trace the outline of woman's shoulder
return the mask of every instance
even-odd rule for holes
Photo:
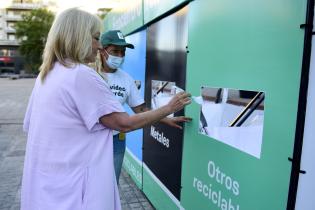
[[[55,62],[53,69],[65,69],[69,71],[70,70],[72,70],[80,72],[85,72],[90,73],[88,72],[93,71],[95,72],[92,68],[87,65],[79,63],[73,63],[66,60],[65,63]]]
[[[77,64],[76,66],[77,74],[82,74],[86,76],[94,77],[98,78],[100,77],[98,73],[92,68],[87,65],[83,64]]]
[[[84,64],[77,64],[76,69],[76,81],[81,83],[81,82],[85,81],[87,83],[92,83],[104,85],[106,86],[104,79],[93,69],[88,66]]]

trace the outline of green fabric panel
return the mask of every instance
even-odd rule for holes
[[[123,166],[126,171],[131,177],[138,187],[140,189],[142,189],[142,162],[140,163],[136,160],[134,156],[130,155],[130,154],[127,150],[125,153],[123,164]]]
[[[107,15],[104,20],[104,29],[105,31],[110,30],[114,30],[118,29],[122,31],[125,35],[130,33],[139,28],[143,26],[143,0],[126,0],[122,2],[120,6],[114,9],[110,12]]]
[[[295,133],[296,118],[304,38],[304,31],[298,27],[305,22],[306,8],[306,0],[297,1],[293,0],[241,0],[237,1],[229,0],[199,0],[190,3],[189,14],[189,48],[187,70],[187,91],[196,96],[200,95],[201,86],[217,87],[249,90],[264,91],[266,95],[265,100],[263,140],[260,159],[247,154],[225,144],[198,133],[200,106],[194,103],[186,108],[186,115],[194,118],[191,123],[186,124],[184,139],[181,204],[186,210],[201,209],[226,209],[222,204],[222,198],[230,199],[235,209],[250,210],[286,209],[291,167],[288,157],[292,157]],[[239,194],[237,195],[208,175],[208,161],[213,161],[220,171],[239,183]],[[210,188],[217,193],[221,192],[221,203],[215,203],[211,197],[207,196]]]

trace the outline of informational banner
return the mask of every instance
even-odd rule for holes
[[[142,0],[125,0],[120,2],[119,6],[110,11],[106,16],[104,20],[104,29],[105,31],[110,30],[121,30],[124,34],[128,34],[139,28],[143,26],[143,4]]]
[[[144,97],[145,77],[145,70],[146,36],[146,31],[144,30],[131,35],[126,37],[126,41],[133,44],[136,47],[133,49],[126,48],[126,54],[124,63],[122,69],[130,75],[134,79],[137,86],[140,91],[142,96]],[[125,169],[131,176],[137,185],[138,187],[142,188],[142,149],[143,133],[142,129],[127,133],[126,140],[126,151],[123,165]],[[132,110],[125,104],[125,109],[130,115],[134,114]]]
[[[194,102],[186,108],[186,115],[192,117],[193,121],[185,126],[182,174],[181,204],[185,210],[205,209],[218,210],[282,210],[287,209],[287,203],[292,163],[288,159],[292,157],[294,143],[299,91],[303,52],[304,36],[304,31],[299,27],[301,23],[305,23],[306,11],[306,0],[297,1],[291,0],[264,0],[242,0],[238,1],[224,0],[205,1],[192,1],[189,5],[189,31],[186,81],[186,90],[198,98],[202,93],[202,87],[207,87],[210,97],[212,92],[218,92],[220,88],[228,93],[243,90],[253,92],[254,97],[259,93],[265,96],[263,103],[256,110],[256,116],[235,127],[232,123],[246,106],[236,109],[235,104],[227,102],[227,107],[220,102],[215,103],[208,99],[204,105]],[[201,110],[204,112],[207,124],[202,124]],[[245,100],[241,97],[234,100],[249,104],[250,100]]]
[[[168,103],[175,93],[171,90],[175,85],[185,90],[186,68],[187,24],[187,15],[188,8],[186,7],[179,11],[149,26],[147,30],[147,50],[145,96],[146,101],[149,107],[156,109]],[[157,209],[172,209],[165,202],[164,196],[171,198],[172,202],[178,204],[180,199],[181,179],[182,152],[183,142],[183,130],[169,126],[160,122],[144,128],[143,160],[144,166],[143,190]],[[167,117],[180,116],[185,114],[183,110]],[[162,196],[158,197],[159,193]]]

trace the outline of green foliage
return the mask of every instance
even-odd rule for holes
[[[19,47],[20,52],[25,58],[27,68],[26,70],[34,73],[38,73],[40,64],[42,63],[42,55],[43,51],[46,41],[48,33],[54,19],[54,14],[46,9],[37,9],[22,15],[22,21],[17,22],[15,27],[16,31],[17,38],[21,39],[20,48]]]

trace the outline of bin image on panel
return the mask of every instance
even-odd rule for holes
[[[186,78],[187,40],[188,36],[187,31],[187,13],[188,9],[186,6],[175,13],[160,20],[154,23],[147,28],[146,74],[145,91],[145,99],[147,106],[154,109],[164,105],[168,102],[176,91],[172,92],[172,88],[176,85],[178,88],[185,89]],[[158,122],[150,126],[144,127],[143,156],[143,190],[153,204],[157,205],[157,209],[168,209],[161,205],[167,199],[172,198],[170,205],[178,204],[180,199],[181,185],[181,169],[182,163],[183,133],[184,129],[179,129],[168,125],[162,122]],[[184,116],[184,110],[181,110],[167,117]],[[181,122],[180,126],[185,126]],[[161,195],[160,197],[155,195]]]
[[[174,95],[172,92],[172,87],[176,86],[175,85],[175,82],[163,81],[152,80],[152,88],[151,105],[151,109],[156,109],[161,107],[165,105],[171,100]],[[171,114],[167,117],[173,117],[174,115],[175,114]]]
[[[264,106],[265,93],[257,91],[248,91],[224,88],[220,88],[202,87],[201,90],[202,101],[201,105],[199,127],[199,132],[212,138],[229,145],[253,156],[260,159],[261,148],[263,136]]]

